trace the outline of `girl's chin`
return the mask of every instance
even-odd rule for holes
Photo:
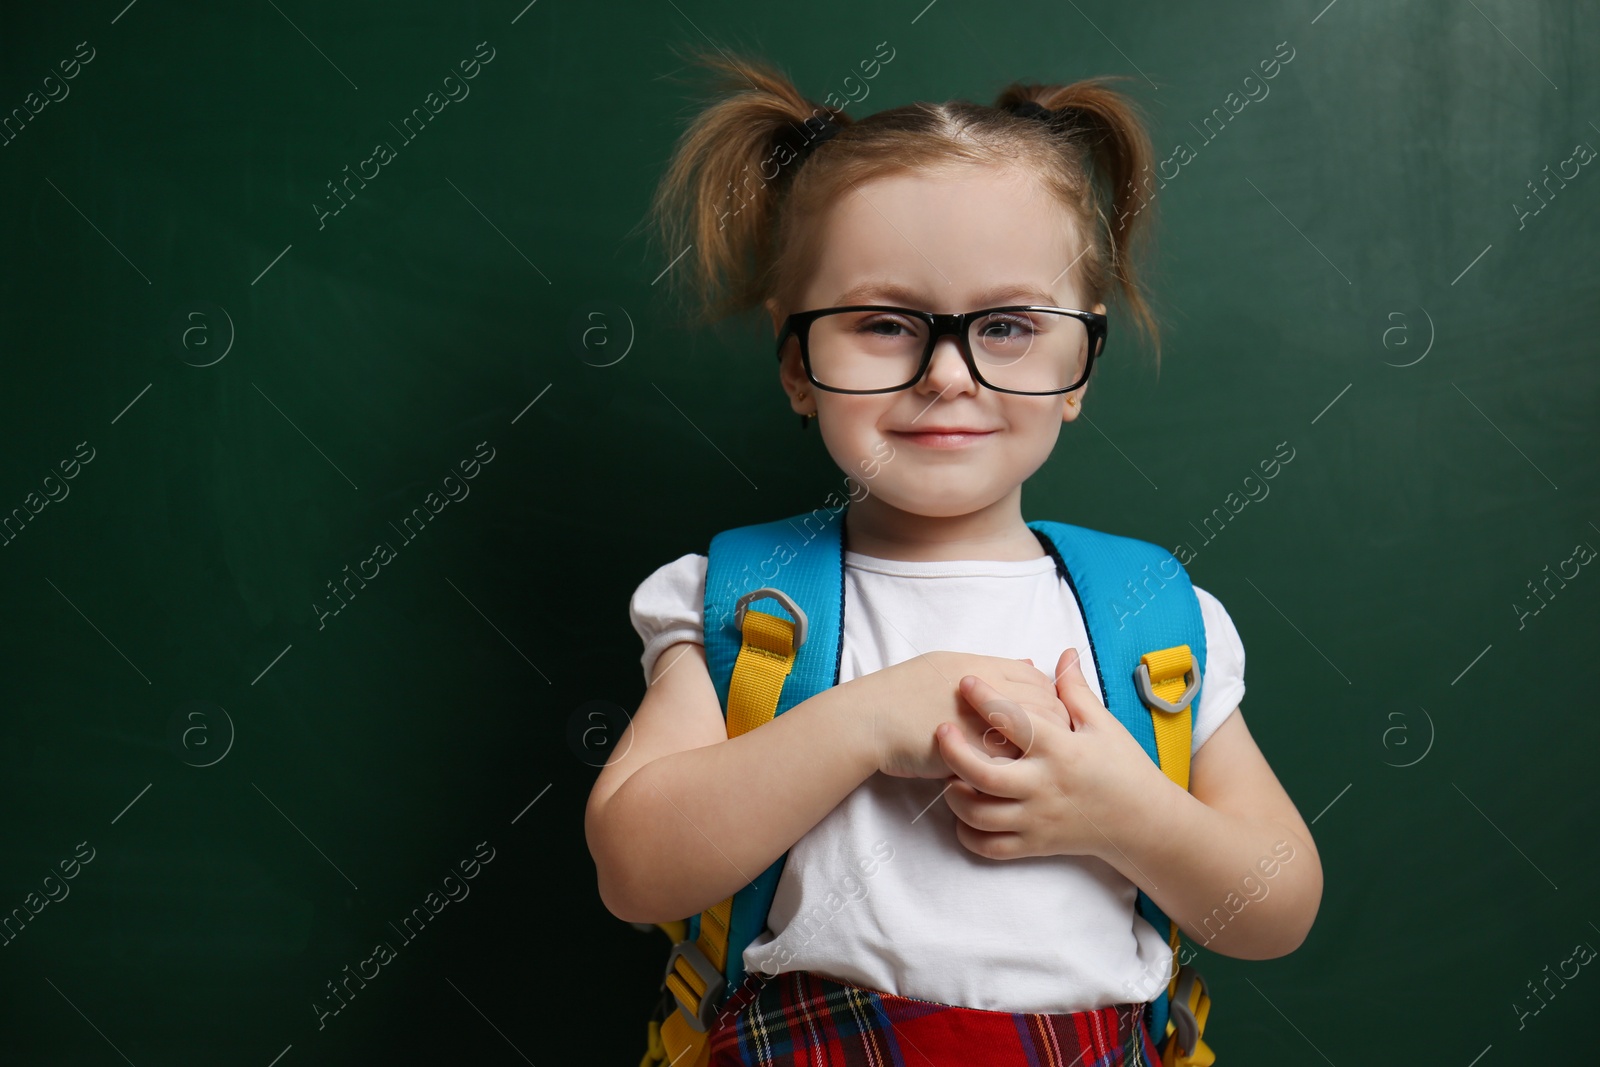
[[[854,506],[869,498],[876,498],[877,502],[901,512],[933,518],[948,518],[971,514],[993,502],[967,496],[972,484],[969,478],[964,486],[952,481],[949,492],[940,492],[938,484],[925,484],[912,491],[904,491],[897,487],[886,492],[871,483],[867,483],[867,492]]]

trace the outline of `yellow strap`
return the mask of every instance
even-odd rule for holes
[[[1160,766],[1170,779],[1186,791],[1188,787],[1192,724],[1187,704],[1177,714],[1150,707],[1157,746]],[[1146,653],[1140,659],[1149,672],[1152,693],[1169,703],[1181,698],[1186,689],[1185,675],[1192,667],[1190,647],[1185,644]],[[1169,995],[1176,995],[1182,932],[1174,920],[1170,925],[1170,943],[1173,950],[1172,968],[1169,978]]]
[[[1172,713],[1151,709],[1161,769],[1175,782],[1187,792],[1189,780],[1190,747],[1192,742],[1192,723],[1187,704],[1178,713]],[[1189,646],[1183,645],[1146,653],[1140,659],[1149,671],[1152,693],[1170,703],[1180,700],[1187,688],[1185,676],[1192,668],[1192,655]]]
[[[792,669],[797,650],[793,647],[794,621],[749,608],[745,612],[742,628],[742,644],[731,676],[726,720],[728,738],[736,737],[773,719],[785,680]],[[705,1067],[709,1060],[708,1034],[692,1027],[681,1011],[675,1008],[659,1026],[659,1040],[672,1067]],[[701,913],[696,944],[718,972],[725,971],[733,896],[729,897]],[[671,975],[666,976],[667,989],[691,1013],[695,1012],[706,987],[687,960],[680,956]]]
[[[790,672],[796,653],[793,643],[794,622],[748,608],[743,623],[743,640],[730,682],[727,730],[728,738],[736,737],[773,719],[785,679]]]
[[[706,1067],[709,1063],[710,1047],[707,1033],[698,1031],[689,1025],[680,1011],[675,1008],[660,1025],[659,1036],[666,1053],[666,1061],[673,1067]]]
[[[1188,791],[1192,737],[1192,718],[1188,704],[1174,712],[1150,708],[1161,769],[1175,784]],[[1186,675],[1193,667],[1192,652],[1187,643],[1143,654],[1140,661],[1148,670],[1153,694],[1171,704],[1181,699],[1187,689]],[[1179,1050],[1175,1024],[1170,1019],[1170,999],[1176,996],[1180,969],[1181,932],[1177,922],[1170,920],[1170,944],[1173,950],[1172,969],[1169,980],[1169,1019],[1163,1053],[1163,1067],[1209,1067],[1214,1063],[1215,1055],[1202,1039],[1197,1039],[1196,1047],[1186,1056]],[[1190,990],[1189,1007],[1202,1033],[1209,1014],[1210,997],[1198,982]]]
[[[657,1067],[667,1061],[667,1055],[660,1034],[660,1024],[652,1018],[647,1025],[647,1049],[640,1062],[639,1067]]]

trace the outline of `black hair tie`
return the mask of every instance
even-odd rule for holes
[[[1078,105],[1070,103],[1058,109],[1048,109],[1031,99],[1006,108],[1010,113],[1022,118],[1035,118],[1047,125],[1054,134],[1072,134],[1086,125],[1084,109]]]
[[[836,136],[843,127],[828,116],[813,115],[802,123],[803,134],[797,135],[795,127],[791,124],[778,130],[777,143],[789,148],[794,155],[796,166],[808,158],[818,145]]]

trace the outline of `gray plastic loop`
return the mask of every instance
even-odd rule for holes
[[[745,613],[750,602],[766,597],[770,597],[780,602],[793,618],[795,622],[793,645],[797,651],[804,644],[807,632],[808,622],[806,614],[791,597],[782,591],[773,587],[763,587],[742,595],[736,603],[735,624],[742,630]]]
[[[694,941],[684,940],[674,944],[667,961],[663,980],[674,973],[675,963],[680,956],[689,960],[691,966],[703,981],[705,990],[693,1015],[682,1002],[678,1000],[678,1008],[692,1028],[700,1032],[708,1031],[719,1009],[720,998],[726,983],[725,976],[715,968]]]
[[[1188,682],[1186,691],[1176,703],[1170,703],[1153,693],[1148,667],[1144,662],[1139,663],[1134,672],[1134,681],[1139,695],[1146,705],[1152,708],[1172,713],[1178,712],[1191,703],[1199,689],[1200,683],[1200,673],[1196,658],[1191,654],[1190,667],[1186,674]]]
[[[1178,1043],[1184,1055],[1191,1054],[1197,1046],[1200,1035],[1199,1025],[1189,1006],[1189,998],[1194,984],[1198,981],[1204,994],[1209,997],[1208,988],[1204,980],[1192,965],[1184,964],[1179,969],[1177,987],[1169,1002],[1169,1013],[1177,1032]]]

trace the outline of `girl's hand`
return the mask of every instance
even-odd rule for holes
[[[1103,858],[1114,851],[1122,827],[1140,824],[1162,809],[1157,801],[1172,782],[1086,684],[1075,649],[1065,649],[1057,665],[1057,690],[1070,718],[1065,724],[1011,699],[979,677],[962,678],[962,696],[1025,754],[1010,763],[991,760],[972,748],[961,731],[941,727],[935,731],[938,747],[953,775],[944,796],[957,817],[957,839],[972,853],[994,859],[1057,855],[1082,855]]]
[[[893,777],[944,778],[952,770],[939,750],[933,731],[941,723],[950,722],[975,761],[1012,761],[1022,756],[1025,750],[996,728],[956,693],[959,681],[967,674],[985,679],[986,691],[1060,724],[1068,719],[1051,679],[1028,661],[936,650],[844,683],[871,721],[866,730],[876,753],[878,770]]]

